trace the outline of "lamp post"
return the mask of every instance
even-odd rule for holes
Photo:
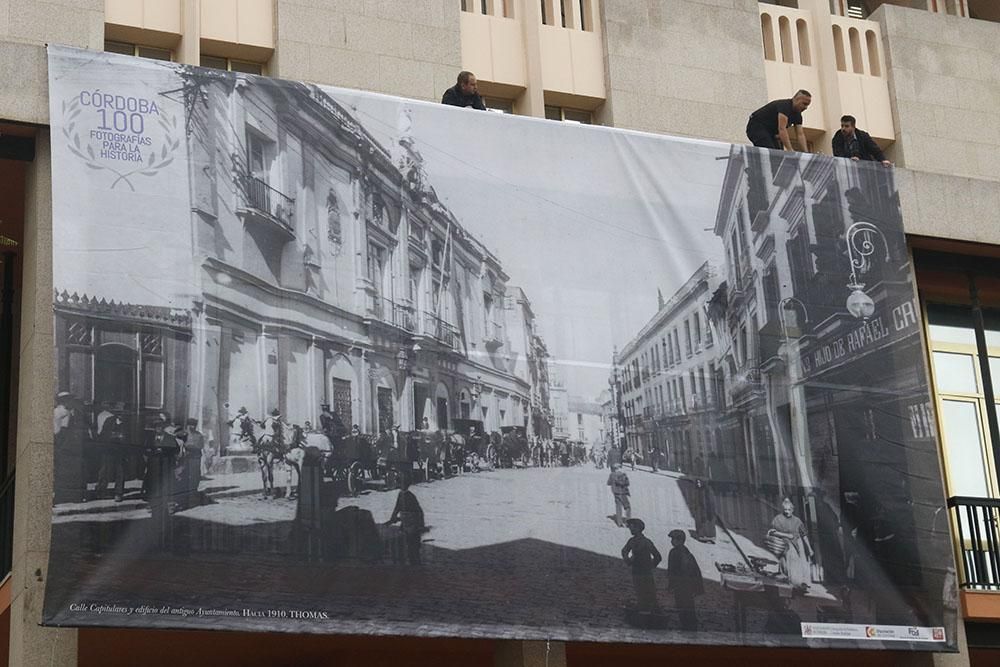
[[[847,310],[858,319],[867,320],[874,314],[875,306],[874,302],[868,294],[864,291],[865,283],[860,282],[860,276],[868,272],[871,266],[871,257],[877,252],[874,237],[879,237],[885,250],[884,261],[888,262],[890,258],[887,242],[882,232],[874,225],[868,222],[855,222],[848,228],[845,236],[847,244],[847,251],[851,266],[851,276],[847,287],[852,291],[848,297],[846,303]]]

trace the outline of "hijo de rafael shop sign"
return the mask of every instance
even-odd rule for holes
[[[918,323],[918,308],[915,299],[909,299],[864,321],[850,320],[858,323],[852,329],[828,342],[820,342],[816,345],[803,349],[801,357],[803,370],[806,374],[817,372],[842,362],[888,345],[916,332]]]

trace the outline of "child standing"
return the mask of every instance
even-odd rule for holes
[[[623,508],[624,510],[626,519],[631,518],[631,507],[629,497],[629,480],[627,474],[621,470],[620,463],[611,465],[611,472],[606,483],[611,489],[615,503],[615,522],[620,527],[624,526],[622,515]]]

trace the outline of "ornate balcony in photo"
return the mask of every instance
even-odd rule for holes
[[[504,342],[503,331],[502,326],[498,323],[494,322],[487,325],[487,327],[484,339],[484,344],[487,350],[491,352],[496,350],[503,346]]]
[[[245,225],[285,242],[295,238],[293,223],[295,200],[269,185],[264,179],[248,174],[244,174],[236,179],[241,199],[236,212]]]
[[[388,298],[376,294],[370,296],[369,313],[375,320],[401,329],[411,333],[416,332],[416,320],[413,308],[404,304],[398,303]]]
[[[459,332],[457,328],[434,314],[424,311],[422,321],[421,333],[454,350],[458,350],[460,346]]]

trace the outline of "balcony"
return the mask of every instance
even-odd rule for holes
[[[423,325],[421,333],[454,350],[458,350],[460,346],[460,340],[458,328],[446,322],[434,314],[424,311],[422,323]]]
[[[416,331],[413,309],[408,306],[400,304],[379,295],[372,295],[370,305],[370,313],[376,320],[399,328],[411,333]]]
[[[264,179],[245,173],[237,182],[241,197],[236,213],[243,219],[245,225],[286,242],[295,238],[293,223],[295,200],[269,185]]]
[[[1000,500],[974,497],[950,497],[947,502],[950,512],[953,535],[956,545],[958,586],[961,593],[963,614],[966,619],[975,620],[995,621],[1000,618]]]
[[[811,91],[814,97],[811,107],[804,115],[805,128],[816,133],[834,133],[838,128],[836,122],[842,113],[850,113],[857,118],[859,126],[884,143],[894,141],[895,135],[884,57],[881,46],[881,28],[878,22],[825,14],[817,15],[810,11],[760,3],[759,7],[767,86],[769,99],[787,98],[797,89],[803,88]],[[829,151],[828,142],[824,140],[823,150]]]
[[[487,350],[492,352],[502,347],[504,342],[503,329],[499,323],[494,322],[486,324],[486,331],[484,335],[484,344]]]

